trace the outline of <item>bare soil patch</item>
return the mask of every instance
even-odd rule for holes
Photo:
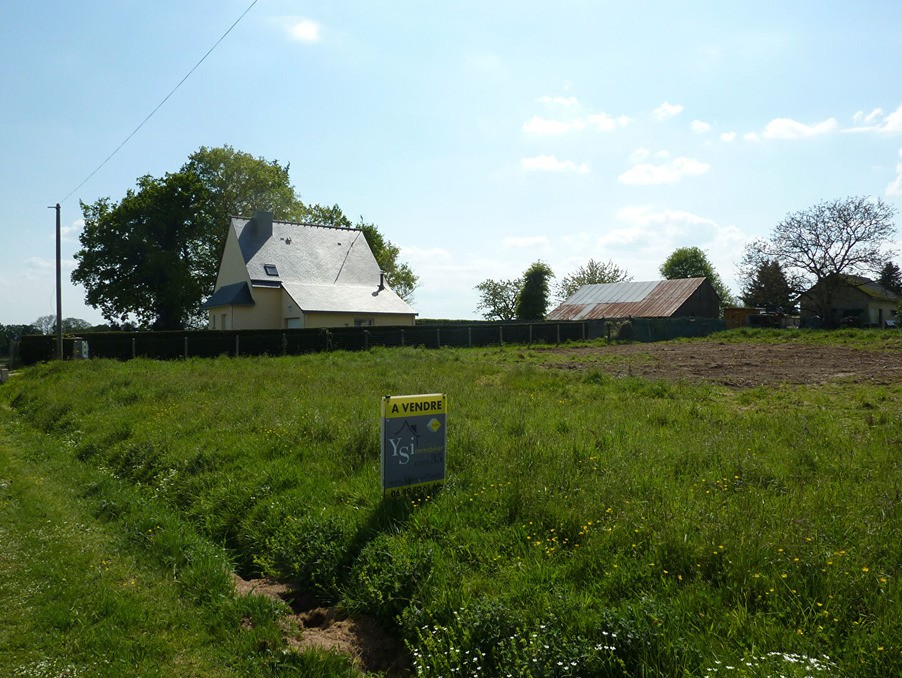
[[[636,376],[666,380],[683,380],[696,383],[707,382],[742,388],[783,384],[819,384],[842,380],[860,383],[887,384],[902,383],[902,351],[873,351],[848,348],[787,343],[779,344],[751,343],[722,343],[710,342],[631,344],[592,347],[548,349],[553,352],[573,357],[554,366],[564,369],[579,370],[595,369],[614,376]]]
[[[289,647],[300,650],[311,648],[329,651],[349,656],[357,667],[363,671],[382,673],[387,676],[398,678],[409,675],[407,656],[402,643],[396,638],[390,635],[373,620],[361,615],[350,617],[342,615],[336,608],[317,606],[311,598],[292,586],[269,579],[245,580],[234,574],[235,590],[241,595],[255,594],[283,601],[291,607],[293,614],[288,616],[283,627]]]

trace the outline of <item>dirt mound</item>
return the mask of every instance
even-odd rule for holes
[[[361,615],[350,617],[342,615],[336,608],[317,606],[311,598],[292,586],[267,579],[245,580],[234,574],[235,590],[241,595],[255,594],[283,601],[289,605],[294,613],[285,620],[284,629],[289,647],[296,649],[316,648],[349,656],[359,669],[369,672],[380,672],[391,677],[400,677],[409,675],[404,647],[398,639],[390,635],[373,620]]]
[[[747,343],[722,343],[704,342],[633,344],[548,350],[574,357],[555,366],[565,369],[582,370],[596,369],[613,376],[638,376],[657,379],[715,383],[735,387],[750,387],[783,384],[816,384],[842,380],[862,383],[885,384],[902,383],[902,351],[873,351],[848,348],[785,343],[781,344]]]

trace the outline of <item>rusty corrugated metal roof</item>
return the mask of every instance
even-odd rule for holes
[[[583,320],[605,318],[645,317],[668,317],[674,314],[704,282],[705,278],[690,278],[670,280],[586,285],[581,288],[548,315],[548,320]]]

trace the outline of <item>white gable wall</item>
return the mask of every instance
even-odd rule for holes
[[[230,225],[227,236],[215,286],[215,289],[231,284],[242,282],[250,283],[250,277],[240,249],[237,236],[234,227]]]

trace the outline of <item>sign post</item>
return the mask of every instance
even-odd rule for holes
[[[381,454],[382,486],[384,496],[395,497],[422,491],[427,488],[440,485],[445,481],[446,465],[446,424],[447,404],[445,394],[427,394],[423,395],[385,396],[382,400],[382,450]]]

